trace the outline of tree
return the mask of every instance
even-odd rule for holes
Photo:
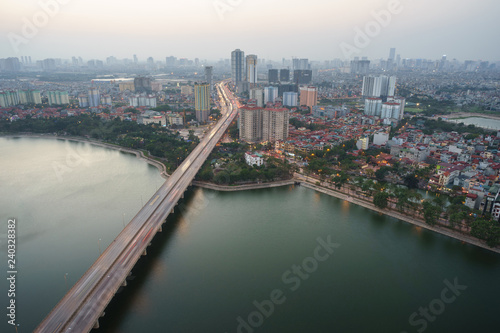
[[[387,208],[388,204],[388,202],[389,194],[385,192],[381,191],[375,194],[373,198],[373,202],[375,206],[381,209],[383,209]]]
[[[482,239],[486,241],[488,246],[493,247],[497,246],[500,242],[500,226],[497,222],[490,219],[478,218],[471,223],[471,235],[478,238]]]
[[[375,172],[375,176],[378,181],[382,181],[390,170],[392,168],[388,167],[381,167],[380,169]]]
[[[219,171],[214,177],[214,181],[218,184],[229,184],[230,180],[230,176],[228,172],[226,171]]]
[[[432,202],[425,200],[423,204],[424,218],[425,222],[430,225],[435,225],[437,222],[441,213],[441,209],[432,203]]]
[[[404,177],[404,182],[406,186],[410,189],[418,188],[418,184],[419,182],[416,174],[410,174]]]

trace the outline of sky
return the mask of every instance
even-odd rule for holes
[[[81,57],[85,60],[114,56],[118,58],[132,58],[135,53],[141,62],[151,56],[156,60],[164,60],[167,55],[180,58],[216,60],[230,58],[230,52],[237,48],[261,58],[276,60],[295,57],[321,61],[365,56],[371,59],[387,58],[391,47],[403,58],[439,59],[446,54],[448,59],[500,61],[500,44],[498,40],[500,28],[500,1],[494,0],[306,0],[143,0],[139,1],[123,0],[0,0],[0,58],[30,55],[33,59]]]

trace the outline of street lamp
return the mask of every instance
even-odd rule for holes
[[[98,239],[99,254],[100,255],[101,255],[101,251],[100,244],[101,238]]]

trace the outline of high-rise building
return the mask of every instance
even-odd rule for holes
[[[248,142],[259,142],[262,137],[262,108],[256,107],[244,106],[239,109],[240,122],[239,129],[239,136],[241,140]]]
[[[312,71],[310,70],[294,70],[293,75],[293,81],[297,84],[302,84],[306,85],[311,83],[312,79]]]
[[[381,115],[382,105],[382,99],[380,98],[366,98],[365,101],[364,113],[369,116],[379,116]]]
[[[241,140],[254,143],[255,142],[285,140],[288,136],[289,110],[285,108],[261,108],[253,106],[245,106],[239,109],[240,115],[240,138]]]
[[[152,70],[156,69],[156,64],[155,66],[154,58],[152,57],[148,57],[147,60],[147,68]]]
[[[351,60],[351,65],[350,70],[352,74],[367,74],[369,73],[370,61],[368,60],[353,60],[352,62]]]
[[[293,70],[307,70],[310,68],[309,63],[307,58],[297,59],[299,58],[295,58],[293,59],[292,60]]]
[[[277,97],[278,99],[278,88],[276,87],[270,86],[264,88],[264,105],[266,105],[268,103],[274,103],[276,99]]]
[[[119,88],[120,92],[122,92],[128,90],[133,92],[134,90],[135,92],[135,86],[133,81],[127,81],[119,83]]]
[[[142,93],[151,93],[152,89],[151,88],[151,80],[150,78],[142,77],[137,77],[135,78],[134,79],[134,84],[135,92]]]
[[[288,69],[281,69],[280,72],[280,82],[289,82],[290,80],[290,70]]]
[[[243,81],[244,75],[244,52],[239,49],[237,49],[231,52],[231,66],[232,80],[235,85],[237,85],[241,82]]]
[[[276,69],[269,69],[268,74],[268,82],[271,83],[278,83],[279,81],[278,74],[278,70]]]
[[[365,97],[381,97],[385,100],[389,96],[394,96],[395,93],[396,77],[394,76],[389,77],[385,76],[365,76],[363,79],[362,95]]]
[[[170,69],[176,66],[177,58],[173,56],[168,56],[170,57],[166,57],[166,67]]]
[[[8,72],[15,72],[20,71],[21,67],[21,65],[18,58],[16,57],[8,57],[10,58],[2,59],[3,63],[0,67],[0,69],[5,71]]]
[[[40,104],[42,103],[40,91],[36,90],[20,90],[19,92],[18,90],[19,102],[21,104]]]
[[[284,93],[287,92],[299,92],[297,84],[280,84],[278,87],[278,96],[283,97]]]
[[[270,141],[268,142],[283,141],[288,138],[289,110],[285,108],[265,108],[262,112],[262,141]]]
[[[196,83],[194,87],[196,119],[200,122],[206,122],[208,121],[210,106],[210,86],[208,83],[204,83],[198,84]]]
[[[20,102],[19,95],[17,91],[4,91],[0,92],[0,107],[6,107],[15,106],[19,104],[20,104]]]
[[[134,64],[138,64],[138,59],[136,54],[134,54],[133,57]]]
[[[396,53],[396,49],[394,48],[390,48],[390,51],[388,60],[390,60],[394,61],[395,59]]]
[[[62,105],[69,104],[69,99],[68,92],[66,91],[48,91],[47,93],[49,104],[50,105]]]
[[[157,107],[157,103],[156,96],[143,94],[144,95],[133,95],[129,97],[129,105],[135,107],[144,107],[142,106],[153,108]]]
[[[286,106],[293,107],[297,106],[298,102],[298,93],[296,92],[284,92],[283,95],[283,105]]]
[[[101,95],[100,101],[101,105],[112,105],[112,99],[110,95]],[[156,107],[156,103],[155,102],[155,106],[152,107]]]
[[[257,56],[255,55],[248,55],[246,58],[246,79],[249,84],[250,88],[254,87],[257,82]]]
[[[213,67],[211,66],[207,66],[204,68],[205,78],[205,82],[207,82],[210,86],[210,92],[212,92],[213,88],[212,75],[213,71]]]
[[[250,89],[249,94],[249,98],[250,100],[254,100],[256,104],[256,106],[261,107],[265,106],[264,105],[264,91],[265,90],[261,89],[253,88],[255,89]]]
[[[313,106],[317,105],[317,87],[312,86],[308,86],[300,89],[300,105],[303,106],[307,106],[311,108],[311,110]]]
[[[78,96],[79,105],[79,107],[84,108],[90,107],[89,106],[89,99],[87,95],[83,95],[83,94]]]
[[[91,87],[89,90],[88,95],[88,103],[89,107],[98,107],[100,104],[100,94],[99,89],[95,87]]]

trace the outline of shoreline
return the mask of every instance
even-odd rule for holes
[[[363,201],[332,189],[310,183],[306,178],[301,178],[297,177],[296,180],[301,182],[301,186],[335,197],[382,214],[389,216],[408,223],[455,239],[468,244],[472,245],[500,254],[500,247],[493,248],[489,247],[480,240],[468,235],[465,235],[438,225],[433,226],[429,225],[423,221],[401,213],[389,210],[380,209],[371,203]]]
[[[45,135],[43,134],[7,134],[5,135],[0,135],[0,137],[7,138],[44,138],[49,139],[73,141],[77,142],[88,143],[92,145],[115,150],[123,152],[130,153],[136,155],[136,157],[145,161],[149,164],[156,167],[159,171],[162,178],[167,179],[170,175],[167,173],[166,166],[162,163],[152,158],[145,156],[143,151],[138,150],[108,143],[97,140],[82,137],[68,136],[58,136],[50,134]]]
[[[313,184],[306,175],[295,174],[293,178],[289,180],[281,181],[230,186],[198,181],[193,181],[191,185],[207,189],[226,192],[243,191],[257,189],[270,188],[293,185],[300,181],[300,185],[312,190],[343,200],[371,210],[378,213],[386,215],[411,224],[455,239],[468,244],[473,245],[500,254],[500,248],[491,248],[476,238],[456,232],[440,226],[432,226],[427,224],[423,221],[401,213],[393,211],[379,209],[372,203],[366,202],[330,188],[314,184],[319,180],[313,179]],[[36,134],[31,135],[27,134],[18,134],[14,135],[0,135],[0,137],[13,138],[39,138],[58,139],[88,143],[93,145],[134,154],[138,158],[142,159],[159,170],[161,175],[164,179],[168,178],[165,165],[160,162],[148,157],[141,151],[86,138],[79,137]]]
[[[290,179],[291,180],[276,181],[274,182],[258,183],[239,185],[220,185],[207,182],[195,181],[192,182],[193,185],[199,187],[207,189],[219,191],[224,192],[243,191],[256,189],[271,188],[292,185],[294,185],[296,180]]]
[[[448,115],[436,115],[436,119],[439,117],[443,118],[452,119],[461,119],[473,117],[485,118],[495,120],[500,120],[500,114],[499,116],[487,114],[480,113],[476,113],[458,112],[460,113],[456,113]]]

